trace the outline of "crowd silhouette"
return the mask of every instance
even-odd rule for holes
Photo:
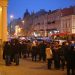
[[[12,39],[9,41],[4,42],[3,47],[3,59],[5,60],[5,64],[6,66],[10,66],[12,63],[13,62],[16,64],[14,65],[19,65],[20,58],[31,58],[31,61],[38,62],[45,62],[47,63],[47,67],[48,69],[52,69],[52,65],[54,65],[54,69],[58,70],[60,69],[64,70],[66,67],[67,75],[75,75],[75,41],[68,41],[62,42],[62,44],[59,43],[59,41],[55,41],[49,42],[42,40],[44,41],[39,42],[36,40],[35,40],[32,42],[28,40],[24,40],[20,41],[17,39]]]

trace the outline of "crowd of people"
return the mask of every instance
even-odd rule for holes
[[[11,62],[13,62],[17,65],[19,65],[19,58],[28,58],[28,57],[32,59],[32,61],[36,61],[34,62],[38,61],[47,62],[47,65],[48,69],[51,69],[53,64],[54,64],[54,68],[56,69],[60,69],[64,70],[65,66],[67,70],[67,75],[75,75],[75,41],[67,41],[63,42],[60,46],[59,41],[57,41],[47,42],[43,40],[42,42],[39,42],[36,40],[32,42],[31,42],[27,40],[21,41],[16,40],[18,39],[13,39],[10,41],[8,41],[4,43],[3,48],[3,59],[5,59],[6,66],[7,65],[11,65]]]

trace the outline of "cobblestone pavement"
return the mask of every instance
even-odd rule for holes
[[[32,59],[20,59],[20,65],[19,66],[15,66],[14,62],[11,66],[5,66],[5,65],[4,61],[0,62],[0,75],[66,75],[66,70],[62,71],[63,70],[56,70],[52,68],[53,69],[49,70],[47,68],[47,64],[42,62],[34,62],[30,60]]]

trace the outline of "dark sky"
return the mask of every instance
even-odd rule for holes
[[[46,11],[51,10],[60,9],[58,8],[63,8],[75,5],[75,0],[9,0],[8,5],[8,21],[10,21],[10,16],[11,14],[15,16],[13,17],[16,18],[23,17],[23,15],[26,9],[30,10],[28,11],[30,12],[34,11],[35,12],[39,11],[41,9],[45,9]]]

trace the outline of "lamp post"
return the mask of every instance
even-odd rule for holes
[[[23,26],[24,24],[24,20],[22,20]]]
[[[10,15],[10,38],[12,35],[12,23],[14,16],[12,15]]]
[[[25,29],[26,31],[25,27],[26,29],[25,24],[25,20],[22,20],[22,25],[23,25],[21,29],[21,35],[24,36],[26,35]]]
[[[48,36],[48,13],[47,15],[47,22],[46,33],[47,38]]]

